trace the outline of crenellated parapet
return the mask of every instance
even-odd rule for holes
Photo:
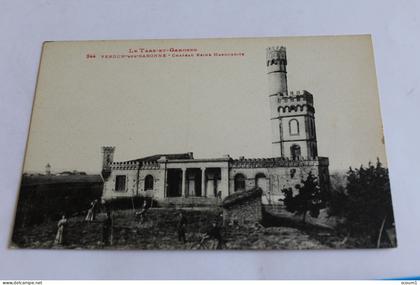
[[[278,100],[279,103],[283,104],[304,103],[313,105],[313,95],[309,92],[305,90],[298,90],[296,91],[290,91],[284,94],[277,94],[279,95]]]
[[[160,169],[160,163],[157,161],[145,161],[143,162],[142,163],[142,164],[140,168],[142,170],[155,170]]]
[[[124,162],[113,162],[111,165],[111,169],[114,170],[135,170],[139,168],[140,164],[139,162],[131,161],[128,161]]]
[[[318,157],[314,159],[306,159],[302,158],[292,159],[285,157],[277,157],[273,158],[248,158],[234,159],[230,161],[230,168],[265,168],[288,167],[296,167],[309,166],[328,165],[328,158],[322,157]]]
[[[136,161],[125,161],[123,162],[113,162],[111,165],[111,169],[114,170],[139,170],[137,169],[144,170],[153,170],[160,169],[160,164],[156,161],[146,161],[142,162]]]
[[[105,152],[114,152],[115,150],[115,146],[102,146],[102,151]]]
[[[272,102],[272,104],[276,104],[275,108],[279,115],[297,114],[316,113],[313,104],[313,95],[305,90],[294,91],[296,92],[291,91],[286,94],[281,93],[277,95],[277,99],[276,102]]]

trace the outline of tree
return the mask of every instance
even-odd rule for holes
[[[294,187],[298,190],[298,194],[294,196],[291,195],[291,189],[287,189],[283,190],[286,197],[284,201],[286,208],[288,211],[297,213],[302,215],[302,222],[305,223],[308,211],[312,217],[318,217],[321,206],[323,203],[321,190],[318,184],[316,177],[310,171],[306,179],[307,180],[302,180],[302,186],[299,184]]]
[[[367,236],[373,242],[377,240],[380,242],[380,236],[385,228],[393,227],[394,221],[390,188],[388,169],[384,168],[378,159],[376,165],[369,164],[366,168],[362,166],[358,169],[353,169],[351,167],[347,173],[347,183],[346,187],[347,197],[347,204],[344,210],[344,216],[346,219],[346,226],[350,235]]]
[[[292,188],[285,188],[281,191],[284,193],[284,197],[283,201],[287,211],[294,212],[295,210],[295,206],[293,202],[293,192]]]
[[[331,191],[329,191],[328,195],[325,200],[326,204],[327,212],[329,216],[342,217],[344,216],[348,201],[348,197],[346,193],[347,176],[347,172],[338,171],[334,171],[334,172],[330,174],[331,187]]]

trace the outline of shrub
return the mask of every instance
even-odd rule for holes
[[[375,167],[370,162],[367,168],[362,166],[358,169],[349,169],[347,176],[347,184],[346,188],[347,194],[347,202],[344,208],[344,216],[346,219],[346,227],[351,235],[371,237],[371,241],[375,241],[381,231],[394,226],[394,220],[388,172],[388,169],[384,168],[378,159]]]

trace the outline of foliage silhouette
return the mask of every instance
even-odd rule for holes
[[[324,196],[318,184],[316,177],[310,172],[307,177],[306,180],[302,180],[302,185],[299,184],[294,187],[299,191],[297,195],[293,196],[293,191],[291,188],[282,190],[285,195],[284,203],[286,207],[286,210],[302,215],[302,222],[305,223],[308,211],[312,217],[318,217],[320,210],[324,203],[323,198]]]
[[[369,163],[367,168],[362,166],[353,170],[351,167],[347,173],[347,184],[346,188],[347,200],[343,215],[346,219],[345,225],[350,235],[357,236],[365,236],[371,239],[372,242],[380,235],[383,228],[387,228],[394,227],[394,220],[388,172],[388,169],[384,168],[378,159],[376,165]]]

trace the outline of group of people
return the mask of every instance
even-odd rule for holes
[[[104,245],[108,245],[112,244],[112,223],[113,225],[111,209],[108,204],[105,200],[102,200],[101,207],[100,207],[97,198],[91,202],[84,220],[90,222],[96,220],[97,213],[101,210],[106,213],[106,218],[103,224],[103,234],[102,241]],[[61,246],[66,244],[67,240],[66,234],[67,230],[66,231],[66,226],[68,223],[68,219],[64,213],[61,218],[57,224],[57,232],[54,241],[54,246]]]
[[[91,202],[84,220],[90,222],[95,221],[97,214],[101,210],[106,213],[106,217],[102,224],[103,227],[102,232],[102,245],[112,245],[113,241],[113,221],[111,209],[107,202],[103,199],[100,206],[96,199]],[[201,244],[209,240],[217,240],[217,249],[222,248],[224,242],[222,237],[221,230],[216,221],[213,221],[208,231],[204,235],[200,243]],[[55,246],[65,245],[66,241],[66,226],[68,222],[66,215],[62,215],[61,219],[57,222],[57,231],[54,242]],[[176,228],[179,242],[186,243],[187,219],[185,215],[182,210],[178,215],[178,219]],[[140,211],[136,211],[135,214],[137,220],[140,226],[144,221],[145,215],[149,208],[146,199]]]

